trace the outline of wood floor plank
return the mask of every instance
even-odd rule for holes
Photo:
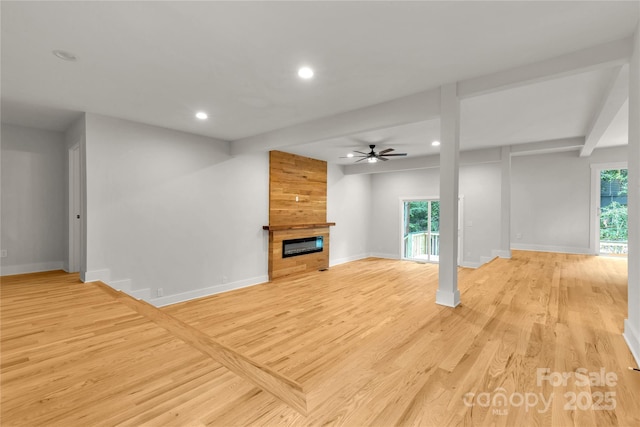
[[[177,335],[91,285],[81,284],[76,276],[60,272],[2,278],[0,293],[2,357],[0,361],[1,400],[0,421],[3,426],[169,425],[174,426],[311,426],[322,425],[365,426],[411,425],[432,426],[462,425],[523,426],[639,426],[640,374],[626,370],[635,363],[621,335],[626,312],[626,261],[599,257],[515,251],[511,260],[498,259],[476,270],[459,269],[462,305],[454,309],[436,305],[437,265],[371,258],[340,265],[324,272],[312,273],[153,310],[152,317],[159,311],[214,340],[297,382],[306,393],[308,410],[306,417],[190,346]],[[552,399],[549,408],[484,404],[501,392],[508,397],[533,393]],[[570,407],[566,392],[591,398],[600,393],[613,393],[616,408]],[[576,385],[576,371],[581,368],[593,373],[605,369],[619,378],[614,386]],[[538,384],[538,369],[571,376],[566,385]],[[473,407],[464,402],[471,392]]]
[[[202,332],[143,301],[137,300],[102,283],[96,281],[95,285],[124,305],[136,311],[161,327],[169,331],[175,336],[202,352],[232,371],[245,378],[282,400],[306,416],[307,404],[306,396],[300,384],[262,364],[255,361],[234,349],[224,345]]]

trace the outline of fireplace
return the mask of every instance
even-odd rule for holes
[[[303,255],[311,253],[322,252],[324,244],[323,236],[314,236],[312,237],[300,238],[285,240],[282,243],[282,257],[285,258]]]
[[[326,270],[329,266],[329,258],[330,242],[329,227],[336,223],[319,223],[317,224],[303,224],[285,225],[263,226],[264,229],[269,231],[269,279],[273,280],[281,277],[315,271]]]

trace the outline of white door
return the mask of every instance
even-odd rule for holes
[[[69,272],[77,272],[80,270],[82,221],[81,214],[82,207],[81,196],[81,187],[80,182],[81,178],[80,169],[80,147],[77,145],[69,150],[69,255]]]

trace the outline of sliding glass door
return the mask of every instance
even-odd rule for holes
[[[439,200],[407,200],[403,202],[403,251],[402,258],[412,260],[434,262],[438,262],[439,258]]]

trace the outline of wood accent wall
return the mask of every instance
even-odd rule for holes
[[[269,280],[290,275],[329,268],[329,225],[335,224],[326,222],[327,188],[327,162],[278,151],[270,151],[270,169],[269,226],[264,228],[269,229]],[[287,258],[282,257],[282,240],[323,236],[323,251]]]
[[[327,187],[327,163],[323,161],[278,151],[270,151],[270,175],[269,226],[321,223],[326,223]]]

